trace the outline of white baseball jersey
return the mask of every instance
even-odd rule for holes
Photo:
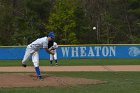
[[[30,44],[28,46],[35,50],[39,50],[41,48],[48,48],[48,38],[46,37],[41,37],[43,38],[39,38]]]

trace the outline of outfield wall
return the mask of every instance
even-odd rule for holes
[[[65,58],[140,58],[140,45],[138,44],[132,44],[126,45],[128,44],[120,45],[110,45],[105,44],[101,45],[60,45],[58,49],[57,48],[58,59]],[[26,47],[12,46],[4,47],[6,46],[1,46],[0,49],[0,60],[11,60],[22,59],[24,55]],[[45,50],[44,49],[40,49],[39,53],[40,59],[49,59],[49,54],[45,52]]]

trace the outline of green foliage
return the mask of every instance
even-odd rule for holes
[[[0,31],[2,36],[1,37],[1,44],[6,45],[23,45],[27,44],[31,42],[37,38],[43,36],[47,35],[46,34],[45,24],[47,23],[47,19],[49,15],[49,13],[51,9],[51,0],[23,0],[25,1],[19,0],[13,0],[15,1],[7,2],[9,1],[2,2],[1,0],[1,4],[3,5],[1,9],[3,15],[1,15],[1,25],[0,25],[2,29]],[[7,35],[9,38],[10,39],[6,39]],[[9,34],[6,34],[7,33]],[[7,44],[4,44],[5,43]]]
[[[138,0],[128,0],[129,5],[128,6],[128,11],[127,11],[129,16],[131,27],[133,30],[132,29],[133,36],[132,41],[135,43],[139,43],[140,41],[140,37],[139,39],[140,35],[139,33],[140,25],[140,1]]]
[[[14,19],[13,21],[13,16],[10,16],[13,14],[12,7],[12,3],[11,5],[9,1],[8,3],[8,0],[4,0],[6,1],[1,1],[0,6],[0,45],[12,45],[12,42],[11,37],[13,36],[11,36],[15,29],[13,27],[13,23]]]
[[[16,23],[18,23],[18,27],[16,28],[19,28],[17,32],[14,34],[14,38],[16,38],[20,39],[17,41],[22,41],[18,43],[23,44],[27,44],[31,42],[37,38],[43,36],[47,35],[46,34],[46,30],[44,26],[47,22],[47,18],[49,14],[51,6],[50,1],[51,0],[26,0],[25,4],[23,10],[24,8],[24,13],[23,11],[24,16],[22,17],[17,18]],[[15,40],[17,39],[13,39]]]
[[[72,36],[72,37],[68,37],[72,35],[68,35],[72,33],[74,34],[74,32],[72,31],[76,26],[75,16],[74,14],[76,6],[75,7],[75,2],[72,0],[71,1],[67,0],[57,0],[55,4],[54,9],[50,15],[49,20],[49,24],[47,24],[47,28],[56,32],[57,30],[57,36],[59,39],[60,40],[56,42],[65,43],[65,44],[69,41],[69,43],[72,43],[71,41],[67,40],[70,38],[72,41],[76,41],[72,39],[76,39],[75,35]],[[74,43],[75,43],[77,42],[73,42]]]
[[[117,44],[124,43],[139,43],[140,41],[140,31],[139,33],[140,25],[140,0],[0,0],[0,45],[26,45],[34,40],[39,37],[45,36],[50,31],[54,31],[56,35],[56,42],[58,42],[58,44],[85,44],[102,43],[106,44],[107,43],[113,43]],[[95,30],[92,29],[93,26],[96,26],[97,29]]]

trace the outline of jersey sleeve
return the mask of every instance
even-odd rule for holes
[[[53,46],[55,49],[59,47],[58,46],[56,42],[55,41]]]

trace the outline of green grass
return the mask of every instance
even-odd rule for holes
[[[108,83],[96,85],[82,85],[66,87],[61,87],[63,86],[57,87],[45,87],[27,88],[0,88],[0,93],[140,93],[140,72],[48,72],[46,73],[50,75],[61,76],[79,77],[93,79],[96,79],[105,81],[109,82]]]
[[[80,66],[91,65],[89,66],[94,65],[140,65],[140,61],[139,61],[140,59],[60,59],[62,60],[58,60],[58,64],[62,66]],[[20,66],[21,64],[21,60],[0,60],[0,66]],[[40,60],[40,66],[46,66],[50,65],[49,62],[49,60]],[[29,60],[28,65],[32,65],[32,62],[30,61]]]
[[[44,74],[46,74],[58,76],[63,76],[78,77],[94,79],[103,80],[109,82],[105,84],[93,85],[82,85],[67,87],[61,87],[63,86],[57,87],[47,87],[25,88],[0,88],[0,93],[140,93],[140,72],[48,72]],[[58,60],[59,65],[64,66],[77,66],[94,65],[140,65],[140,63],[139,59],[64,59],[62,60]],[[21,60],[0,60],[0,66],[20,66],[21,64]],[[49,60],[40,60],[40,65],[43,66],[48,66],[49,64]],[[28,65],[32,65],[32,62],[30,61],[29,60]]]

